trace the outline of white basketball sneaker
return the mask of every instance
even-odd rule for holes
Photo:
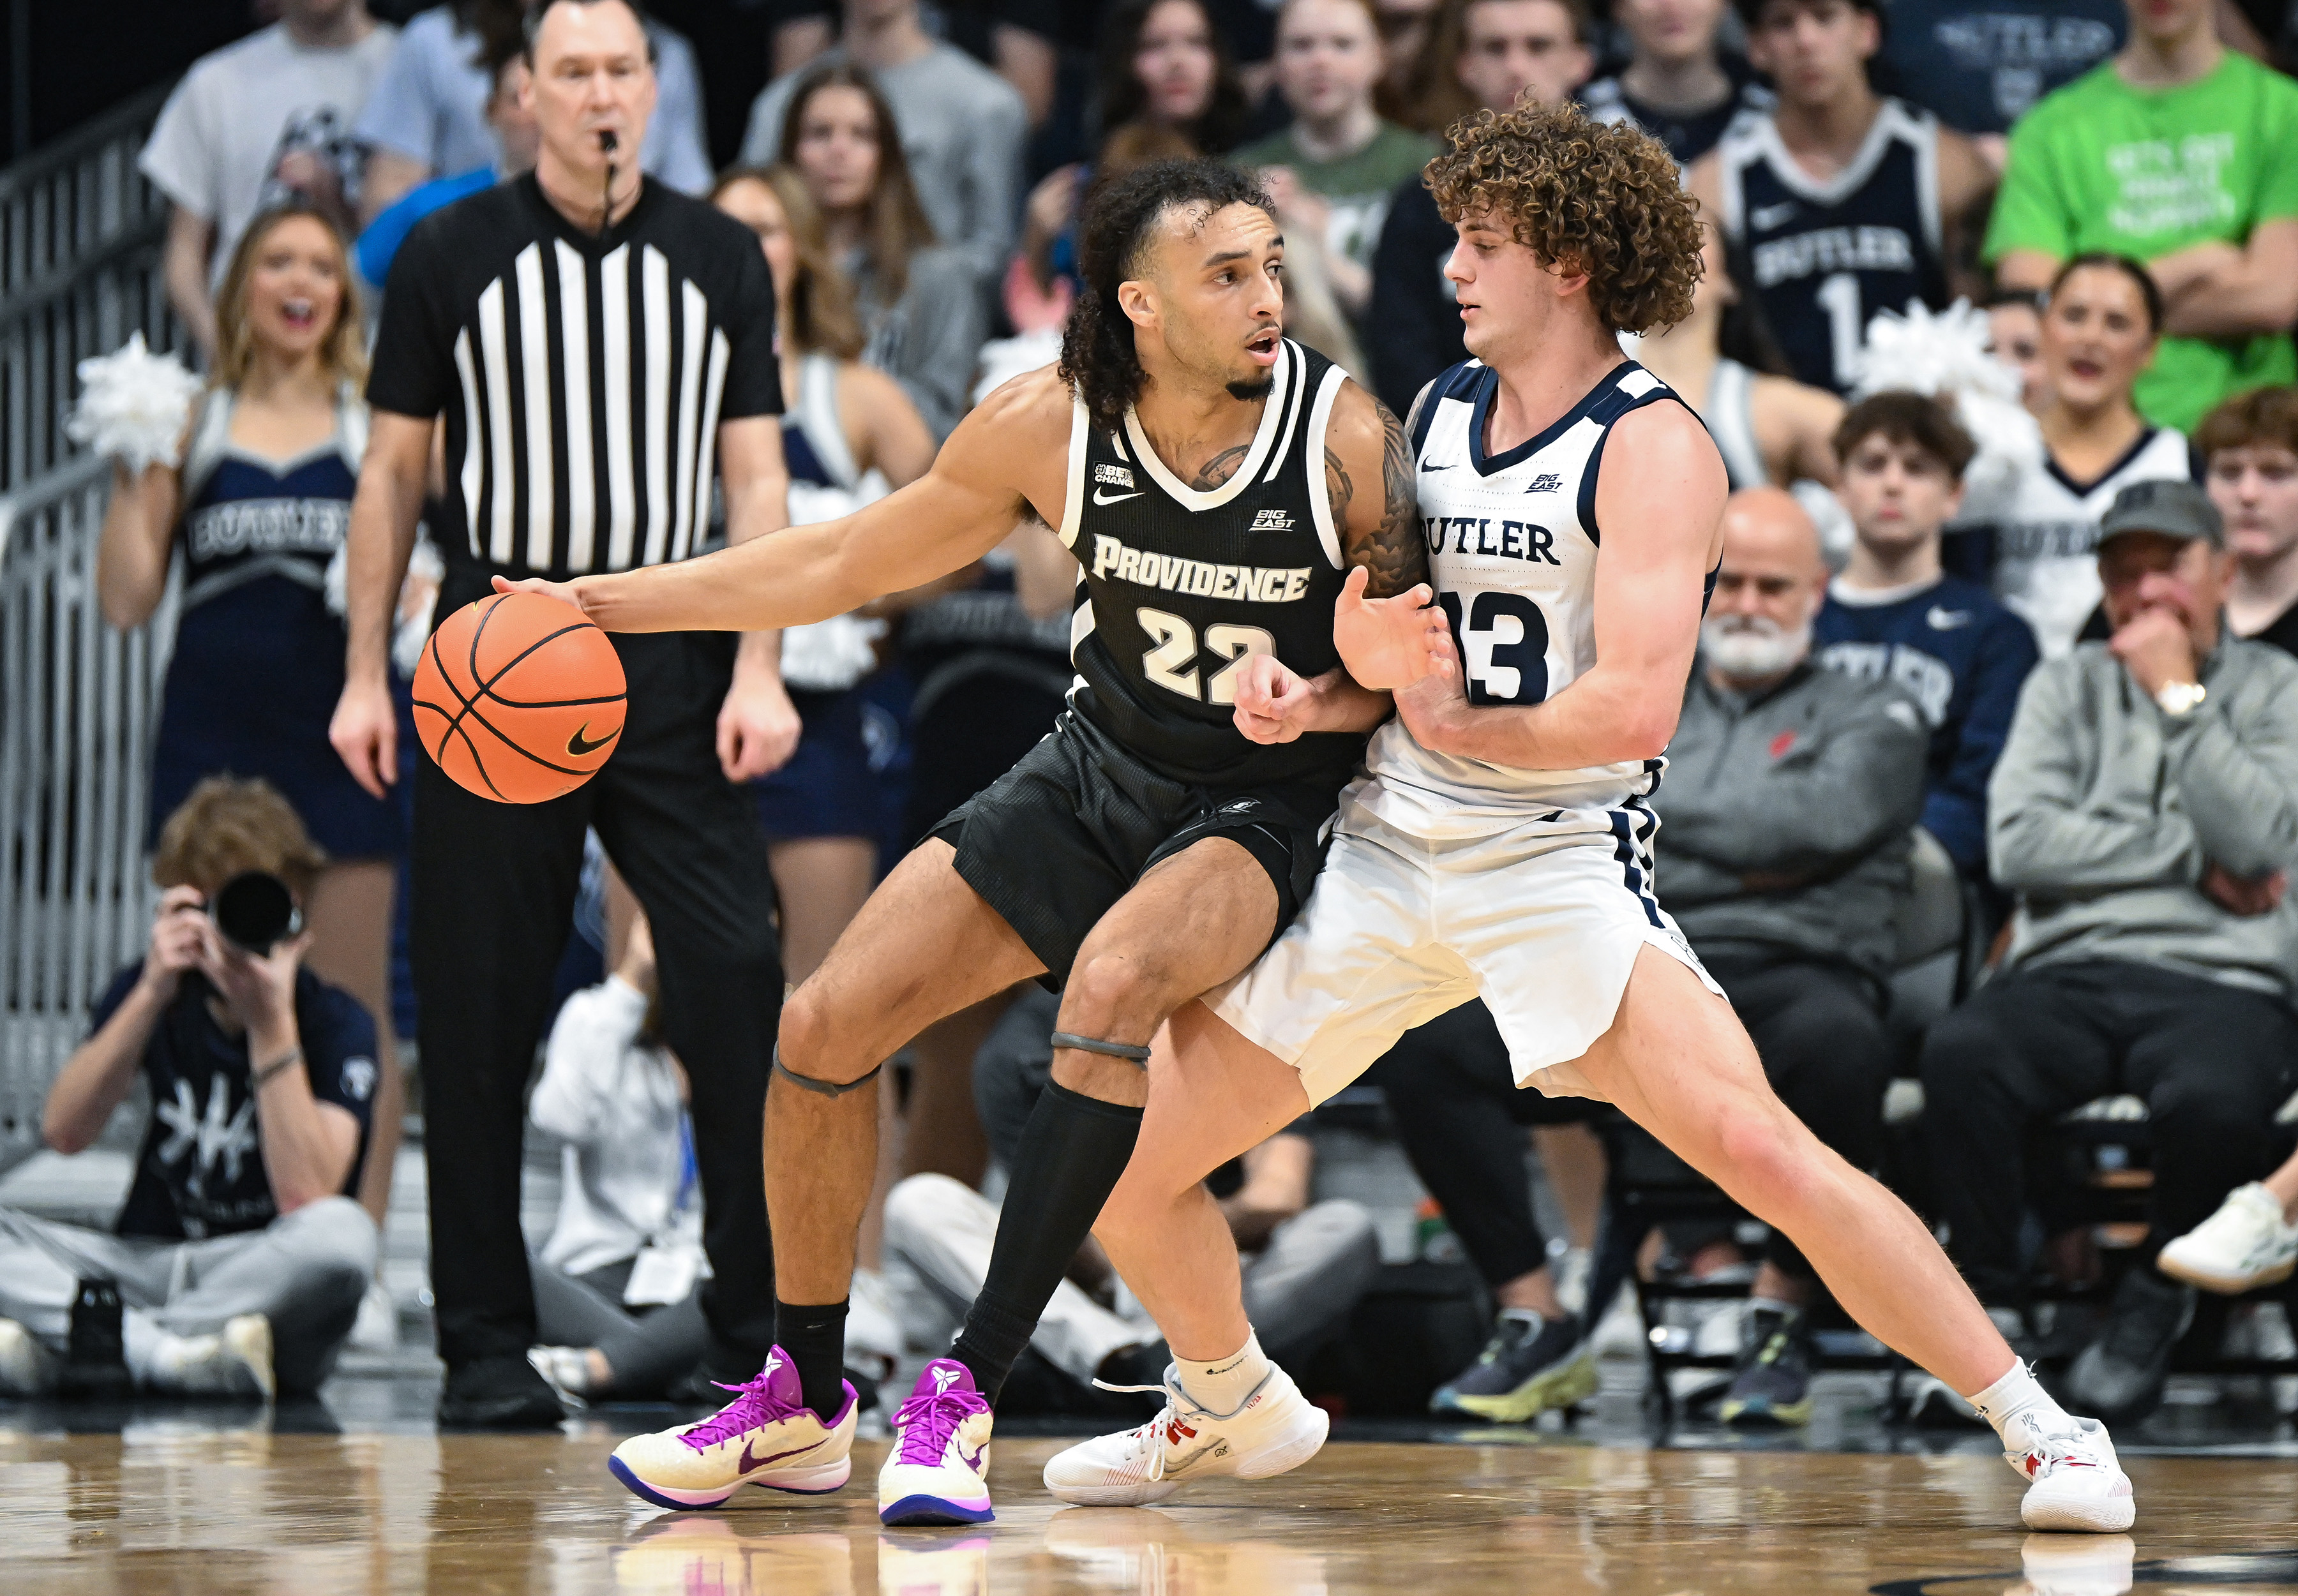
[[[2237,1295],[2288,1279],[2298,1265],[2298,1227],[2286,1221],[2282,1203],[2262,1184],[2254,1182],[2236,1188],[2211,1215],[2195,1229],[2163,1246],[2156,1266],[2165,1274],[2218,1294]]]
[[[889,1526],[984,1523],[995,1518],[986,1479],[993,1416],[988,1403],[979,1393],[970,1369],[954,1359],[931,1360],[892,1420],[893,1444],[879,1477],[880,1521]]]
[[[798,1375],[781,1348],[775,1347],[757,1378],[740,1386],[719,1386],[737,1398],[707,1420],[666,1430],[631,1436],[617,1447],[608,1461],[609,1471],[638,1497],[659,1506],[677,1510],[719,1507],[747,1484],[794,1493],[816,1494],[837,1491],[847,1482],[857,1410],[856,1394],[850,1384],[842,1386],[842,1408],[827,1422],[804,1403]]]
[[[1167,1404],[1153,1420],[1135,1429],[1094,1438],[1057,1454],[1045,1466],[1044,1481],[1050,1493],[1066,1503],[1092,1506],[1139,1506],[1162,1500],[1192,1481],[1222,1476],[1257,1479],[1282,1474],[1307,1461],[1322,1448],[1330,1424],[1326,1413],[1307,1402],[1287,1373],[1277,1366],[1233,1414],[1215,1414],[1197,1405],[1182,1388],[1176,1370],[1169,1365],[1162,1386],[1105,1387],[1115,1390],[1163,1390]]]
[[[2035,1432],[2016,1418],[2006,1427],[2005,1460],[2030,1482],[2021,1504],[2021,1520],[2029,1530],[2112,1534],[2129,1530],[2135,1521],[2135,1499],[2130,1481],[2120,1468],[2105,1426],[2095,1419],[2075,1418],[2071,1431],[2049,1436]]]

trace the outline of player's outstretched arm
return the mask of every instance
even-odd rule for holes
[[[1597,663],[1547,702],[1523,707],[1468,705],[1457,676],[1433,675],[1396,695],[1398,710],[1417,739],[1430,749],[1522,769],[1566,769],[1657,757],[1673,735],[1697,646],[1707,572],[1715,566],[1728,485],[1720,456],[1698,420],[1677,404],[1655,404],[1629,415],[1613,427],[1601,460],[1596,499],[1600,547],[1593,581],[1593,626]]]
[[[1032,507],[1053,525],[1061,522],[1071,407],[1069,391],[1048,367],[1004,384],[960,423],[923,478],[837,521],[780,531],[696,560],[558,583],[497,581],[502,590],[541,590],[573,602],[605,630],[635,632],[703,629],[752,631],[796,626],[844,613],[886,594],[916,587],[979,559],[1004,538]]]
[[[1377,695],[1409,684],[1436,670],[1449,669],[1453,646],[1441,611],[1434,607],[1426,544],[1417,509],[1411,451],[1404,425],[1375,397],[1352,383],[1345,386],[1335,403],[1327,444],[1327,488],[1348,575],[1335,612],[1335,643],[1351,680]]]

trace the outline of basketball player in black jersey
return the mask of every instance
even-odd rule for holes
[[[1879,96],[1870,86],[1866,63],[1880,46],[1882,24],[1881,0],[1737,0],[1748,27],[1749,60],[1774,81],[1779,100],[1772,112],[1736,122],[1716,147],[1692,164],[1689,181],[1707,216],[1748,252],[1756,293],[1798,381],[1844,392],[1851,389],[1868,322],[1881,310],[1903,311],[1911,299],[1941,309],[1953,292],[1962,232],[1994,186],[1993,174],[1971,142],[1897,100]]]
[[[777,1351],[760,1377],[712,1421],[624,1443],[611,1466],[636,1493],[665,1506],[715,1506],[747,1482],[795,1491],[832,1491],[846,1481],[855,1395],[839,1379],[845,1302],[875,1160],[876,1092],[856,1090],[926,1024],[1034,975],[1065,982],[1053,1074],[1014,1165],[988,1278],[949,1359],[935,1360],[895,1419],[896,1444],[880,1479],[886,1523],[982,1521],[990,1403],[1132,1152],[1146,1094],[1147,1043],[1174,1008],[1244,971],[1306,899],[1343,785],[1390,703],[1339,669],[1335,631],[1422,638],[1395,679],[1411,680],[1448,637],[1433,606],[1415,626],[1390,623],[1430,599],[1405,440],[1397,419],[1325,359],[1282,339],[1282,243],[1267,196],[1232,168],[1198,160],[1153,165],[1113,184],[1087,210],[1080,243],[1086,286],[1057,365],[1006,383],[958,426],[927,477],[849,517],[674,567],[533,587],[570,598],[608,630],[758,629],[837,614],[971,563],[1031,514],[1055,529],[1082,567],[1072,653],[1079,677],[1058,727],[1004,777],[956,811],[891,874],[786,1009],[765,1124],[766,1184],[777,1273]]]

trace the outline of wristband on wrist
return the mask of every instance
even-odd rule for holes
[[[297,1046],[275,1061],[253,1072],[252,1075],[252,1092],[259,1092],[269,1082],[294,1065],[303,1060],[304,1055],[301,1047]]]

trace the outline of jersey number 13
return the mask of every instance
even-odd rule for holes
[[[1464,614],[1463,595],[1450,591],[1438,595],[1462,655],[1470,704],[1532,704],[1544,702],[1548,682],[1545,660],[1550,631],[1540,607],[1525,595],[1503,589],[1487,589],[1468,595]]]

